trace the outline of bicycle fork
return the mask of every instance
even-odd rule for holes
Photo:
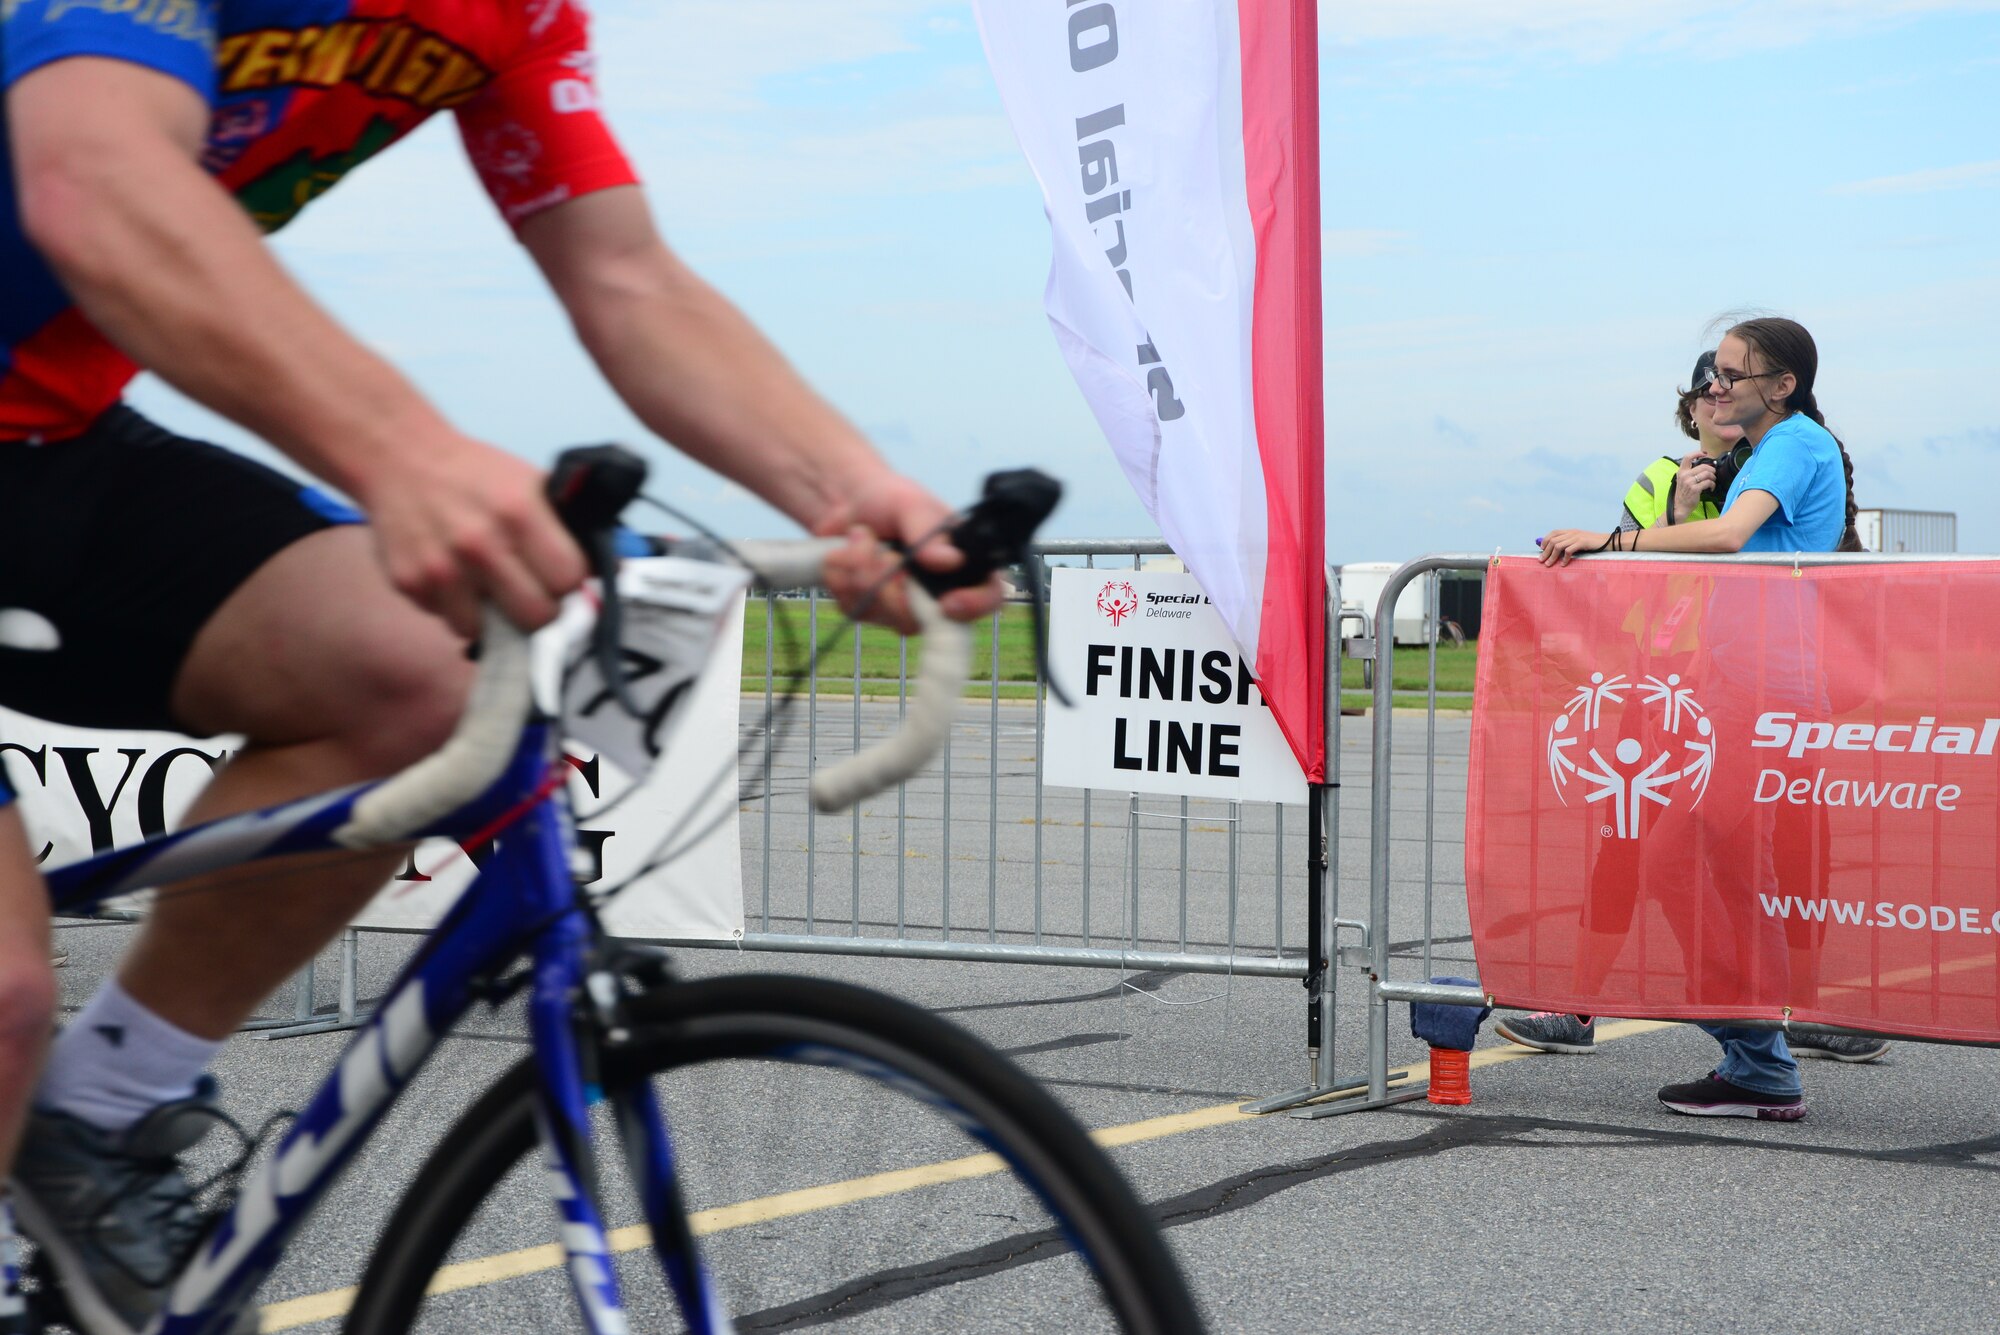
[[[559,1212],[562,1242],[572,1287],[592,1335],[626,1335],[628,1327],[601,1212],[598,1171],[587,1109],[606,1098],[595,1063],[599,1037],[608,1033],[616,1016],[611,997],[591,998],[598,1005],[578,1007],[579,999],[591,996],[593,978],[585,973],[590,934],[582,914],[573,914],[544,932],[538,944],[530,1014],[537,1068],[536,1114],[547,1177]],[[701,1260],[684,1204],[663,1114],[650,1086],[641,1080],[611,1098],[627,1162],[642,1202],[653,1248],[693,1335],[733,1335],[734,1328]]]
[[[628,1165],[639,1188],[651,1236],[651,1246],[673,1288],[691,1330],[706,1335],[734,1335],[734,1325],[714,1289],[711,1274],[702,1262],[681,1192],[662,1111],[650,1086],[641,1082],[615,1095],[619,1126]]]

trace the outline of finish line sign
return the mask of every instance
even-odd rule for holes
[[[1060,785],[1234,800],[1303,803],[1308,793],[1301,769],[1220,616],[1189,575],[1057,567],[1052,572],[1049,639],[1052,669],[1075,705],[1065,709],[1051,696],[1044,743],[1045,781]]]

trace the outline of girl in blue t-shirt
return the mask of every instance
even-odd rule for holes
[[[1753,448],[1716,518],[1688,522],[1706,479],[1684,468],[1672,499],[1675,524],[1619,534],[1561,529],[1541,541],[1543,564],[1562,566],[1581,554],[1607,550],[1712,553],[1861,550],[1854,526],[1851,464],[1841,443],[1826,428],[1814,395],[1818,353],[1809,332],[1792,320],[1765,317],[1736,324],[1720,342],[1707,389],[1717,427],[1738,426]],[[1720,583],[1703,619],[1708,659],[1725,673],[1743,673],[1766,699],[1823,704],[1824,684],[1819,670],[1816,590],[1809,585],[1747,590]],[[1785,940],[1749,911],[1758,888],[1777,883],[1776,829],[1766,829],[1744,813],[1718,813],[1705,841],[1711,861],[1708,893],[1732,927],[1734,951],[1702,947],[1703,958],[1688,965],[1744,975],[1787,972]],[[1805,1113],[1796,1061],[1780,1033],[1737,1026],[1702,1025],[1723,1046],[1723,1059],[1707,1078],[1662,1088],[1660,1100],[1676,1112],[1794,1121]],[[1790,984],[1810,990],[1813,981],[1792,975]],[[1800,860],[1788,847],[1787,866]]]
[[[1850,461],[1841,442],[1828,431],[1814,395],[1818,352],[1810,334],[1797,321],[1762,317],[1737,324],[1721,340],[1707,390],[1717,427],[1740,427],[1754,451],[1731,486],[1722,514],[1713,519],[1681,523],[1702,497],[1686,485],[1697,481],[1684,469],[1673,496],[1676,524],[1624,534],[1561,529],[1540,540],[1542,563],[1563,566],[1576,556],[1604,550],[1638,550],[1697,553],[1859,551]]]

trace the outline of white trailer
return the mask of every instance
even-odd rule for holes
[[[1859,509],[1856,516],[1856,528],[1864,549],[1875,552],[1940,553],[1956,553],[1956,516],[1954,512],[1877,509]]]
[[[1357,611],[1365,615],[1378,635],[1381,631],[1373,626],[1380,598],[1394,572],[1401,568],[1401,562],[1355,562],[1337,567],[1341,590],[1342,612]],[[1398,596],[1393,619],[1393,644],[1428,644],[1430,628],[1425,605],[1425,579],[1419,578],[1410,582]]]

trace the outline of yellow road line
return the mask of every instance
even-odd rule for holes
[[[689,1217],[695,1235],[701,1236],[947,1183],[975,1179],[1003,1171],[1003,1160],[990,1152],[787,1192],[697,1212]],[[444,1266],[427,1291],[436,1295],[562,1268],[566,1258],[559,1245],[545,1244]],[[1100,1129],[1091,1134],[1097,1143],[1110,1149],[1238,1122],[1261,1120],[1233,1102]],[[275,1332],[343,1316],[351,1309],[357,1290],[351,1286],[265,1305],[261,1311],[260,1331]],[[1667,1021],[1626,1020],[1600,1023],[1596,1041],[1602,1043],[1670,1027]],[[1531,1049],[1507,1043],[1472,1052],[1470,1065],[1477,1068],[1540,1054]],[[650,1230],[642,1224],[611,1230],[607,1242],[615,1254],[650,1246]],[[1411,1084],[1428,1079],[1428,1061],[1406,1066]],[[1364,1090],[1354,1090],[1331,1096],[1327,1101],[1358,1097]]]

